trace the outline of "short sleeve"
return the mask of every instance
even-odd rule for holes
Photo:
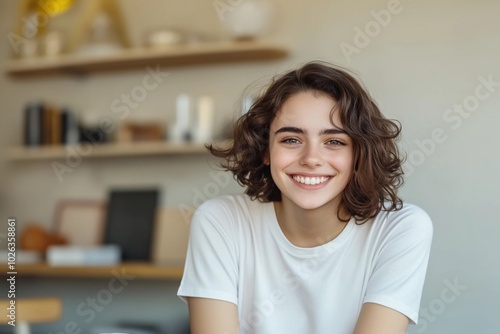
[[[193,215],[191,223],[189,241],[183,277],[177,295],[186,302],[186,297],[197,297],[222,300],[237,304],[237,275],[238,271],[237,260],[237,251],[235,247],[235,239],[232,235],[231,228],[230,214],[222,208],[215,207],[210,203],[204,203]]]
[[[387,233],[381,241],[373,270],[368,282],[366,294],[363,303],[369,302],[380,304],[398,311],[408,317],[413,325],[418,323],[418,313],[429,257],[433,233],[432,221],[425,212],[416,206],[409,206],[400,211],[387,213]]]

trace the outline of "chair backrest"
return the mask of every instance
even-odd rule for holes
[[[62,302],[60,298],[17,298],[15,301],[15,316],[16,322],[25,322],[29,324],[55,322],[61,318],[62,314]],[[11,300],[4,300],[0,300],[0,308],[2,314],[0,316],[0,324],[8,324],[11,319],[9,315],[12,309],[11,304]]]

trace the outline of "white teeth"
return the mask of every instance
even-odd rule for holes
[[[326,177],[309,177],[297,176],[293,176],[293,179],[300,183],[308,185],[314,185],[322,183],[328,180],[330,178]]]

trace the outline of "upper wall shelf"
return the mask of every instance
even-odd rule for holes
[[[220,42],[218,43],[203,43],[192,45],[173,46],[162,49],[130,49],[113,55],[99,56],[89,56],[63,55],[53,58],[14,59],[8,62],[5,69],[8,74],[13,76],[46,74],[67,73],[81,74],[96,71],[102,71],[160,65],[165,66],[171,66],[216,63],[244,61],[279,59],[288,55],[285,49],[253,42]]]
[[[122,143],[111,143],[95,144],[89,147],[85,147],[92,144],[83,144],[81,155],[92,158],[132,157],[141,156],[185,155],[202,154],[209,153],[204,144],[187,142],[176,143],[165,141],[157,142],[144,142]],[[74,151],[78,152],[76,147],[71,146],[67,147],[59,145],[55,146],[27,147],[13,147],[7,150],[6,155],[7,160],[14,161],[28,161],[54,159],[63,159],[67,157],[70,151]],[[216,145],[224,145],[230,141],[216,141]]]

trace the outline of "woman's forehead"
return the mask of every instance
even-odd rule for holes
[[[287,99],[277,111],[270,127],[282,126],[284,124],[298,126],[302,124],[305,126],[313,126],[329,127],[334,126],[338,128],[341,128],[340,116],[338,110],[336,100],[325,94],[319,94],[307,91],[296,94]]]

